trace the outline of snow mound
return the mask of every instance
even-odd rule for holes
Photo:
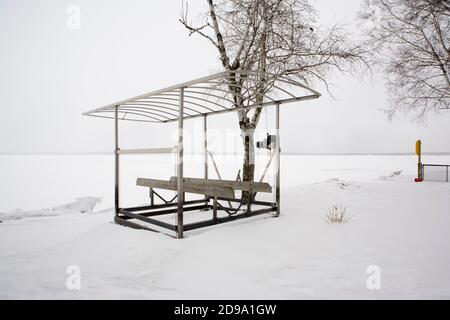
[[[75,202],[56,207],[53,208],[53,210],[65,212],[70,212],[89,213],[89,214],[93,213],[93,210],[97,203],[101,203],[102,199],[103,198],[86,196],[87,197],[83,197],[75,198]]]
[[[344,189],[347,187],[351,186],[351,183],[347,181],[342,180],[338,178],[334,178],[327,180],[326,183],[335,183],[339,188]]]
[[[8,213],[0,213],[0,219],[1,221],[12,220],[19,220],[25,218],[39,217],[50,216],[55,216],[59,213],[52,211],[52,209],[45,209],[29,211],[25,211],[18,209]]]
[[[67,204],[51,208],[47,208],[38,210],[25,211],[20,209],[15,210],[9,213],[0,213],[0,222],[8,220],[19,220],[25,218],[41,217],[56,216],[63,214],[76,213],[85,213],[92,214],[96,204],[101,202],[103,198],[87,196],[83,197],[75,198],[75,201]]]
[[[401,175],[402,171],[403,170],[398,170],[400,171],[395,171],[390,174],[386,176],[380,176],[379,179],[382,180],[387,180],[392,179]]]

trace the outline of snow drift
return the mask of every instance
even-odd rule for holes
[[[67,204],[58,206],[51,208],[46,208],[37,210],[25,211],[18,209],[12,212],[8,213],[0,213],[0,221],[13,220],[18,220],[26,218],[39,217],[53,216],[57,216],[62,214],[81,213],[85,213],[92,214],[96,204],[100,203],[102,199],[98,197],[87,196],[85,197],[81,197],[75,198],[75,201]]]

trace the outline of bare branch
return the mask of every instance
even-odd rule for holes
[[[423,120],[427,113],[432,110],[437,112],[450,106],[450,21],[449,17],[450,11],[448,1],[440,0],[367,0],[365,10],[361,15],[361,19],[365,24],[367,37],[371,43],[376,44],[378,62],[383,66],[387,76],[387,82],[390,98],[390,108],[387,112],[390,118],[400,111],[416,113],[416,119]]]
[[[212,27],[208,24],[210,23],[203,24],[205,25],[199,27],[195,27],[191,25],[187,22],[188,16],[188,3],[186,3],[186,7],[184,7],[184,0],[182,3],[182,9],[181,14],[180,12],[181,17],[179,21],[186,29],[190,31],[188,36],[190,36],[195,33],[199,34],[200,35],[208,40],[217,48],[219,48],[218,44],[208,35],[202,31],[203,29],[207,27]]]

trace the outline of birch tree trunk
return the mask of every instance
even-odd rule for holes
[[[243,143],[244,151],[244,155],[242,173],[243,173],[242,180],[245,181],[254,181],[255,165],[255,151],[254,134],[255,128],[250,123],[245,125],[241,126],[241,134]],[[242,199],[245,201],[249,200],[253,200],[253,196],[247,192],[242,192]]]
[[[254,181],[255,167],[255,150],[254,133],[259,121],[262,109],[260,106],[255,111],[251,120],[247,119],[247,122],[241,125],[241,133],[243,138],[244,148],[244,160],[242,172],[243,172],[243,181]],[[258,84],[256,99],[256,104],[262,104],[264,101],[264,96],[266,89],[267,80],[265,74],[267,70],[267,38],[268,26],[270,22],[266,14],[265,8],[263,6],[263,30],[261,37],[261,49],[258,61],[258,69],[261,73],[261,77]],[[247,192],[243,192],[242,197],[245,200],[253,200],[255,194],[250,194]]]

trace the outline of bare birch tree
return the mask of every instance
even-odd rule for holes
[[[378,60],[385,68],[390,99],[390,107],[387,114],[391,117],[399,111],[413,112],[417,119],[423,119],[429,111],[437,111],[450,108],[450,0],[366,0],[361,15],[369,40],[378,50]]]
[[[239,72],[229,80],[228,89],[236,107],[242,107],[251,100],[256,104],[261,103],[264,95],[271,88],[264,74],[269,73],[277,75],[291,75],[308,84],[318,80],[324,83],[328,90],[327,75],[333,71],[351,71],[354,66],[365,63],[363,45],[350,40],[346,31],[339,24],[322,31],[317,22],[317,13],[308,0],[206,0],[209,9],[195,23],[189,20],[188,3],[183,4],[180,21],[191,35],[195,34],[204,38],[217,49],[222,69],[229,71],[257,71],[261,75],[255,82]],[[254,181],[254,131],[258,124],[261,114],[261,108],[238,111],[238,119],[244,146],[243,181]],[[257,93],[255,97],[246,97],[241,87],[254,87]]]

